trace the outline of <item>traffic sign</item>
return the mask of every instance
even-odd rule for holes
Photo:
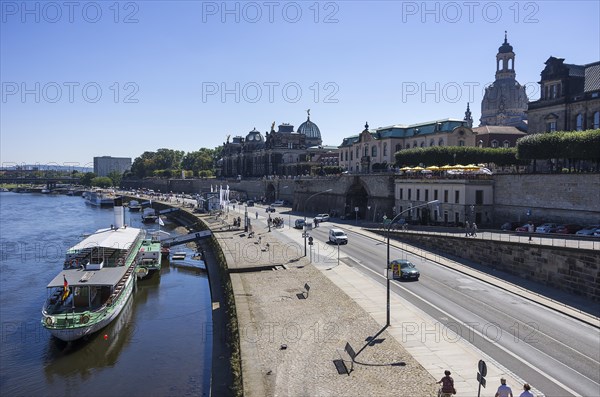
[[[307,238],[309,236],[308,233],[303,233],[302,236],[302,238]]]
[[[355,207],[354,211],[355,209],[355,212],[357,212],[359,211],[359,207],[357,207],[359,206]]]
[[[487,374],[487,368],[486,364],[483,360],[479,360],[478,365],[478,370],[482,377],[485,377]]]
[[[486,380],[479,372],[477,375],[477,380],[481,386],[486,387]]]

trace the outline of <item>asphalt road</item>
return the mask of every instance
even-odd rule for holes
[[[409,259],[420,269],[421,276],[418,282],[391,281],[391,291],[420,309],[439,322],[434,330],[420,330],[423,338],[435,338],[441,342],[452,342],[459,335],[485,353],[518,377],[534,385],[547,396],[600,396],[600,330],[592,326],[504,290],[495,286],[392,246],[389,258]],[[386,261],[387,244],[383,237],[375,238],[349,230],[344,224],[338,225],[332,222],[325,222],[310,232],[316,243],[309,252],[316,266],[334,266],[338,263],[338,247],[328,242],[328,230],[335,225],[347,231],[350,244],[339,247],[339,256],[341,261],[356,268],[375,280],[385,285],[384,269]],[[303,250],[302,231],[286,227],[280,235],[282,242],[297,244]],[[263,226],[268,215],[263,207],[257,206],[249,214],[256,228],[255,211],[259,213],[259,223]],[[299,218],[285,212],[286,208],[278,208],[277,212],[270,216],[282,216],[287,224]],[[406,325],[406,332],[415,332],[413,325]],[[402,243],[392,242],[400,247]]]

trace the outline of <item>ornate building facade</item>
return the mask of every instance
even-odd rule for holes
[[[369,129],[368,123],[360,134],[345,138],[339,148],[339,165],[347,171],[367,173],[382,171],[395,164],[395,153],[401,150],[421,147],[444,146],[476,146],[476,135],[469,126],[468,114],[464,120],[446,119],[410,125],[396,125],[374,129]]]
[[[550,57],[545,63],[545,69],[541,72],[540,91],[540,99],[529,103],[528,111],[529,127],[529,133],[538,133],[558,131],[578,131],[588,129],[600,129],[600,61],[583,65],[565,64],[562,58]]]
[[[505,39],[503,44],[499,48],[496,58],[496,68],[495,81],[485,89],[485,93],[481,106],[481,111],[480,126],[513,126],[523,131],[527,131],[527,106],[528,100],[525,87],[520,84],[516,81],[516,74],[514,66],[515,58],[515,54],[512,46],[508,43],[505,31]]]
[[[235,136],[230,143],[229,136],[223,146],[222,156],[217,165],[217,175],[225,177],[261,177],[266,175],[293,176],[310,173],[312,168],[318,163],[316,161],[321,152],[326,152],[323,148],[320,130],[316,124],[310,120],[310,109],[306,119],[295,132],[293,125],[285,123],[279,125],[276,131],[274,121],[270,130],[263,135],[254,128],[245,137]]]

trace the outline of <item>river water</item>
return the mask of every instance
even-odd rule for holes
[[[209,394],[212,339],[211,303],[208,279],[203,271],[169,266],[163,262],[161,273],[138,282],[132,297],[119,317],[103,330],[87,338],[67,344],[53,337],[40,325],[41,311],[46,295],[46,285],[61,270],[66,249],[80,241],[83,235],[114,223],[112,208],[102,209],[87,205],[81,197],[1,192],[0,197],[0,318],[1,328],[0,355],[0,396],[196,396]],[[143,227],[140,214],[126,212],[126,223],[135,227]],[[163,229],[174,233],[175,225],[167,223]],[[181,246],[178,251],[193,251]]]

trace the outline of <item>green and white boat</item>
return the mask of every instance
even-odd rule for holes
[[[99,230],[68,250],[63,270],[47,285],[48,296],[42,311],[42,325],[54,336],[64,341],[73,341],[100,330],[117,317],[133,293],[138,266],[150,266],[149,258],[154,257],[160,258],[160,244],[154,244],[151,239],[147,239],[145,230],[125,226],[123,220],[122,198],[116,198],[115,203],[115,224],[108,228]]]

